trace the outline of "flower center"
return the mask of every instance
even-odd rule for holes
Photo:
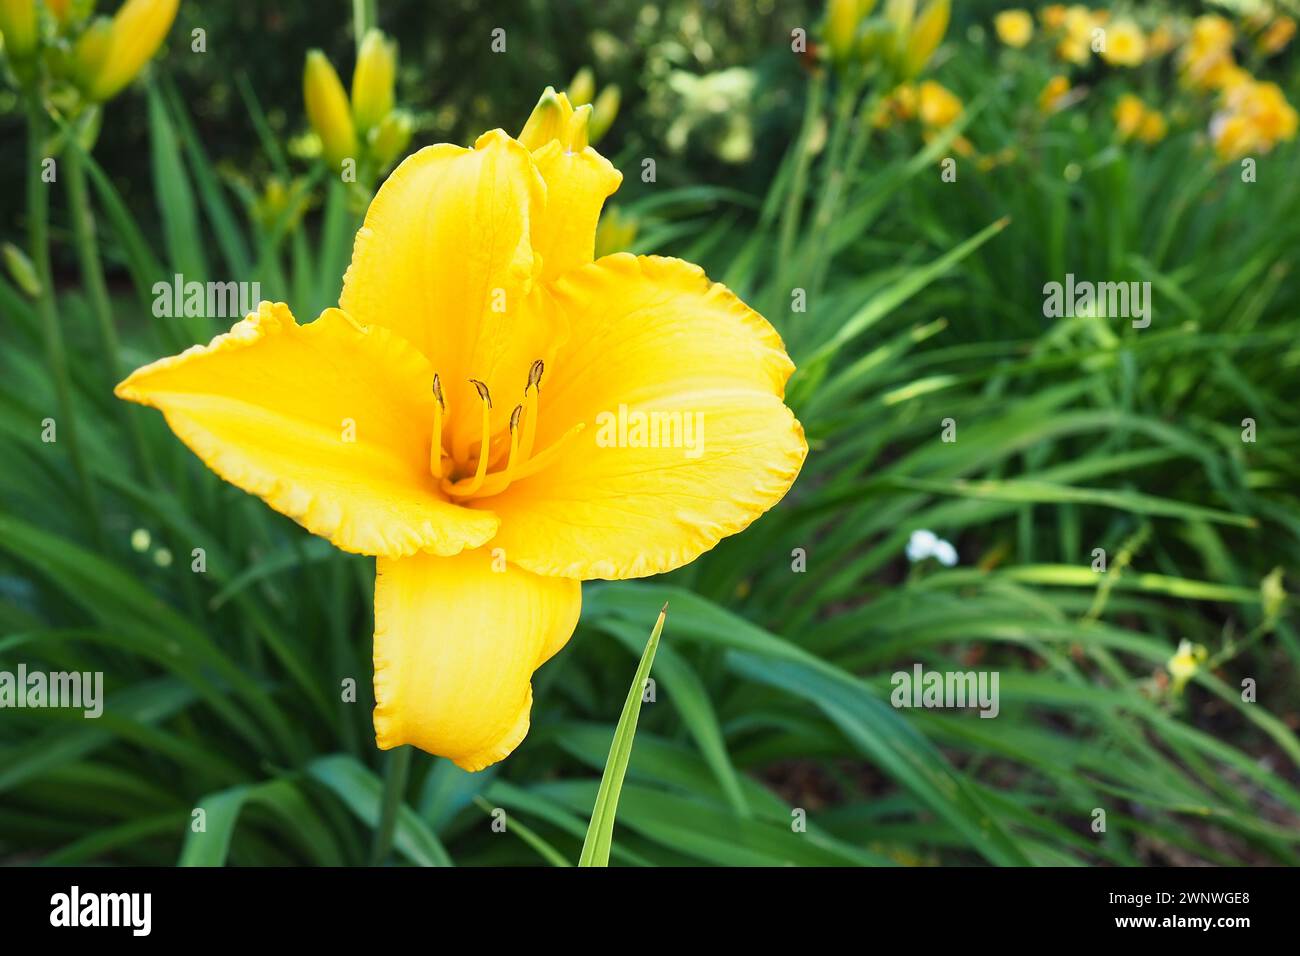
[[[492,401],[488,386],[480,380],[470,379],[480,401],[481,437],[476,453],[472,444],[460,455],[448,454],[442,439],[451,412],[446,402],[439,376],[435,374],[432,387],[435,399],[434,420],[430,454],[430,467],[442,490],[453,499],[464,500],[500,494],[513,482],[535,474],[556,459],[562,447],[586,427],[580,422],[545,449],[533,455],[540,404],[540,387],[545,365],[540,359],[532,362],[523,391],[523,401],[512,410],[507,428],[494,436],[491,424]]]

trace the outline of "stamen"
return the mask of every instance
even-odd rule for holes
[[[492,405],[488,388],[485,383],[471,378],[470,382],[475,386],[483,403],[482,414],[481,441],[478,460],[475,474],[464,494],[468,496],[474,495],[481,487],[486,476],[490,453],[491,439],[490,422]]]
[[[434,412],[434,421],[430,453],[430,468],[435,479],[442,479],[442,463],[443,449],[442,445],[443,419],[445,408],[445,403],[439,377],[435,372],[432,385],[432,390],[436,400]]]
[[[524,434],[521,444],[523,459],[526,461],[532,453],[536,432],[540,399],[540,384],[544,371],[544,362],[540,359],[534,361],[530,369],[527,383],[525,389],[525,399],[526,413],[524,423]]]
[[[509,426],[510,434],[510,450],[505,473],[505,482],[507,486],[512,482],[518,458],[519,444],[518,428],[520,416],[523,410],[523,405],[517,405],[511,415]]]
[[[442,490],[455,498],[488,497],[502,493],[511,482],[527,478],[542,470],[558,458],[563,448],[587,427],[585,422],[580,422],[540,453],[528,459],[511,474],[509,470],[494,473],[478,486],[473,479],[463,479],[454,483],[443,479]]]

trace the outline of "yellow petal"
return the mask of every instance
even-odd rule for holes
[[[554,297],[572,325],[572,334],[542,382],[536,447],[545,448],[579,423],[587,423],[552,464],[481,503],[501,516],[502,526],[494,545],[503,547],[510,560],[535,573],[580,578],[628,578],[658,573],[686,564],[726,536],[738,532],[782,498],[796,477],[808,450],[800,426],[782,400],[784,385],[793,367],[775,330],[722,286],[709,283],[701,269],[678,260],[618,254],[568,274],[556,284]],[[633,413],[665,415],[670,434],[658,447],[638,447]]]
[[[566,644],[576,625],[581,607],[581,585],[575,580],[541,577],[505,563],[486,548],[447,558],[428,555],[378,560],[375,599],[375,725],[377,744],[382,750],[409,743],[430,753],[448,757],[465,770],[476,771],[504,758],[522,741],[529,727],[532,673]]]
[[[589,146],[578,151],[570,151],[558,140],[553,140],[534,153],[534,160],[547,186],[547,203],[544,211],[535,218],[532,230],[533,245],[543,260],[543,280],[552,281],[563,273],[592,261],[597,223],[604,200],[619,188],[623,177],[605,157]]]
[[[482,135],[472,150],[446,144],[427,147],[406,158],[380,188],[357,235],[339,305],[362,324],[390,327],[421,351],[439,375],[450,408],[448,441],[462,449],[480,438],[479,397],[469,379],[484,381],[493,397],[493,431],[502,429],[523,391],[532,361],[543,357],[556,338],[545,311],[528,305],[542,263],[529,241],[532,218],[546,205],[546,188],[527,150],[498,129]]]
[[[314,323],[299,326],[284,304],[262,303],[257,311],[211,342],[138,369],[115,389],[118,397],[161,409],[175,434],[222,478],[266,500],[268,504],[346,551],[397,557],[424,549],[450,555],[489,541],[499,522],[489,511],[476,513],[445,501],[428,467],[433,415],[432,373],[424,358],[389,330],[376,327],[363,331],[337,309],[326,310]]]

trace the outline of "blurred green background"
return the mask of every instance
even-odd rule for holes
[[[60,711],[0,711],[0,862],[21,863],[558,865],[576,862],[621,707],[659,606],[672,604],[619,805],[611,862],[626,865],[1150,865],[1295,863],[1300,855],[1300,640],[1291,596],[1300,549],[1300,288],[1295,271],[1300,215],[1293,122],[1258,83],[1300,100],[1292,43],[1267,54],[1264,36],[1290,9],[1258,4],[1098,4],[1087,31],[1133,19],[1148,43],[1139,63],[1064,59],[1051,7],[1032,5],[1033,36],[1021,47],[999,40],[999,3],[962,3],[923,65],[903,65],[918,19],[899,27],[900,2],[872,8],[837,49],[820,3],[381,3],[372,22],[400,44],[397,103],[414,114],[412,148],[500,127],[517,134],[544,85],[563,88],[582,66],[623,95],[602,149],[626,175],[602,229],[601,246],[697,261],[777,325],[799,369],[787,395],[812,447],[801,479],[780,507],[688,567],[653,581],[587,584],[579,633],[536,677],[532,733],[512,758],[474,776],[418,752],[404,780],[375,748],[370,727],[373,560],[342,554],[205,470],[153,413],[115,401],[110,387],[125,371],[217,333],[217,320],[154,320],[149,289],[160,278],[256,279],[304,321],[335,300],[371,183],[343,186],[314,158],[301,93],[304,55],[321,47],[348,83],[357,43],[352,3],[182,4],[165,49],[137,82],[106,105],[93,151],[59,144],[63,186],[49,191],[50,282],[30,283],[32,205],[18,187],[0,193],[0,240],[12,245],[0,297],[0,665],[104,671],[110,702],[99,721]],[[923,667],[1000,673],[1000,716],[891,707],[891,673]],[[1070,273],[1087,280],[1151,282],[1154,321],[1141,330],[1121,316],[1045,317],[1042,287]],[[30,174],[22,100],[12,81],[0,93],[0,177],[16,185]],[[957,564],[907,559],[906,544],[921,529],[953,542]],[[1160,136],[1127,132],[1116,116],[1127,94],[1166,124]],[[85,117],[48,95],[49,133]],[[1252,136],[1238,155],[1223,126],[1235,117]],[[79,246],[78,211],[94,214],[97,233]],[[1230,25],[1227,53],[1213,41],[1210,14]],[[507,29],[508,54],[485,52],[496,26]],[[59,442],[41,441],[42,420],[59,418]],[[82,163],[83,197],[69,183],[68,162]],[[336,687],[350,676],[359,699],[340,703]],[[207,30],[207,53],[190,52],[194,28]],[[206,549],[207,571],[191,572],[192,548]],[[656,159],[656,182],[638,176],[643,157]],[[792,51],[792,29],[807,31],[809,51]],[[489,826],[496,807],[511,820],[504,835]]]

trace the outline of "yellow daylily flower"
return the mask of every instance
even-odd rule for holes
[[[90,99],[101,102],[110,99],[136,77],[161,46],[176,17],[180,0],[127,0],[112,18],[106,39],[106,46],[94,61],[94,69],[87,73],[85,92]]]
[[[801,428],[782,397],[793,366],[775,329],[725,288],[682,260],[619,253],[593,261],[597,217],[622,176],[585,141],[590,111],[549,90],[518,140],[497,129],[482,135],[471,149],[441,143],[409,155],[380,187],[358,232],[338,307],[301,326],[283,304],[264,303],[226,335],[139,369],[117,387],[118,397],[159,408],[173,430],[213,471],[346,550],[376,556],[374,718],[378,747],[412,744],[475,771],[504,758],[530,727],[532,672],[565,645],[579,619],[582,580],[642,577],[685,565],[774,506],[791,487],[808,452]]]
[[[1033,19],[1027,11],[1019,9],[1013,9],[1000,12],[994,17],[994,25],[998,38],[1003,44],[1016,48],[1022,48],[1027,45],[1032,38],[1034,30]]]

